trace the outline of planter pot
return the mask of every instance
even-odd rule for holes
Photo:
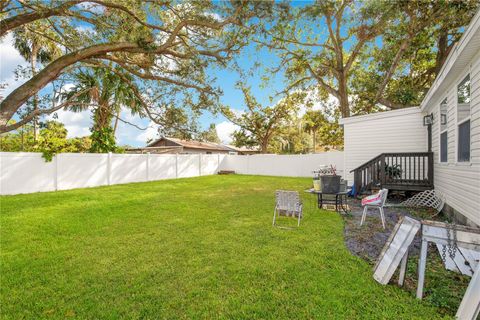
[[[325,175],[321,177],[321,189],[323,193],[338,193],[340,190],[340,183],[341,177],[337,175]]]

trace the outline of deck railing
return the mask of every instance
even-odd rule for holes
[[[414,190],[419,191],[428,189],[433,187],[433,152],[409,152],[407,153],[383,153],[351,171],[354,173],[354,182],[356,194],[370,190],[373,188],[385,188],[397,190]]]

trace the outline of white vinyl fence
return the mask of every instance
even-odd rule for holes
[[[344,161],[343,152],[335,151],[327,152],[315,154],[295,155],[284,155],[266,154],[246,156],[226,155],[220,165],[220,170],[233,170],[237,173],[242,174],[280,176],[305,177],[312,177],[312,171],[317,169],[322,165],[334,165],[337,169],[337,175],[343,175],[344,167]]]
[[[232,170],[240,174],[310,177],[313,171],[321,165],[336,165],[339,176],[343,174],[343,152],[331,152],[308,155],[257,155],[247,156],[239,155],[199,154],[177,155],[137,154],[94,154],[66,153],[57,155],[52,162],[45,162],[40,153],[20,153],[0,152],[0,195],[6,195],[61,190],[127,183],[191,177],[215,174],[220,170]]]
[[[45,162],[40,153],[18,153],[0,152],[0,195],[51,191],[118,184],[198,176],[216,174],[224,155],[209,155],[205,154],[179,155],[133,154],[98,154],[66,153],[57,155],[51,162]]]

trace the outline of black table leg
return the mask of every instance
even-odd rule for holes
[[[348,212],[348,201],[346,193],[345,195],[340,195],[340,198],[341,208],[344,212],[345,213],[347,214]],[[345,197],[345,206],[343,202],[343,201],[343,197]]]

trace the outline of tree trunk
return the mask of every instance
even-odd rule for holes
[[[21,132],[21,151],[24,151],[24,128],[22,125]]]
[[[346,88],[343,92],[339,90],[339,98],[340,110],[342,118],[348,118],[350,115],[349,103],[348,98],[348,94],[346,90]]]
[[[381,98],[388,83],[392,77],[399,63],[404,53],[408,48],[413,37],[414,36],[410,34],[406,39],[404,39],[399,48],[391,64],[382,81],[379,86],[373,102],[374,104],[378,102]]]
[[[342,118],[348,118],[350,115],[350,111],[348,97],[347,77],[342,70],[339,77],[338,78],[338,98],[340,106],[340,110]]]
[[[32,44],[30,60],[32,72],[32,77],[37,74],[36,73],[36,64],[38,52],[39,49],[37,43],[33,40]],[[38,139],[38,118],[36,115],[33,119],[33,133],[34,143],[36,143]],[[38,94],[35,94],[33,98],[33,105],[34,111],[35,113],[38,109]]]
[[[438,42],[437,40],[438,49],[436,57],[435,71],[435,75],[438,75],[444,63],[450,52],[453,47],[453,43],[450,47],[448,44],[448,34],[444,31],[439,37]]]
[[[268,141],[269,143],[268,138],[267,140],[266,138],[262,140],[261,145],[261,152],[262,154],[267,153],[268,145]]]
[[[316,153],[316,130],[313,130],[313,153]]]
[[[118,125],[120,113],[120,110],[117,111],[119,112],[117,112],[115,121],[113,131],[113,135],[115,135]]]
[[[103,129],[111,126],[111,119],[112,117],[109,108],[108,104],[104,103],[103,103],[99,105],[99,106],[95,111],[94,116],[94,120],[93,131],[100,131]]]

